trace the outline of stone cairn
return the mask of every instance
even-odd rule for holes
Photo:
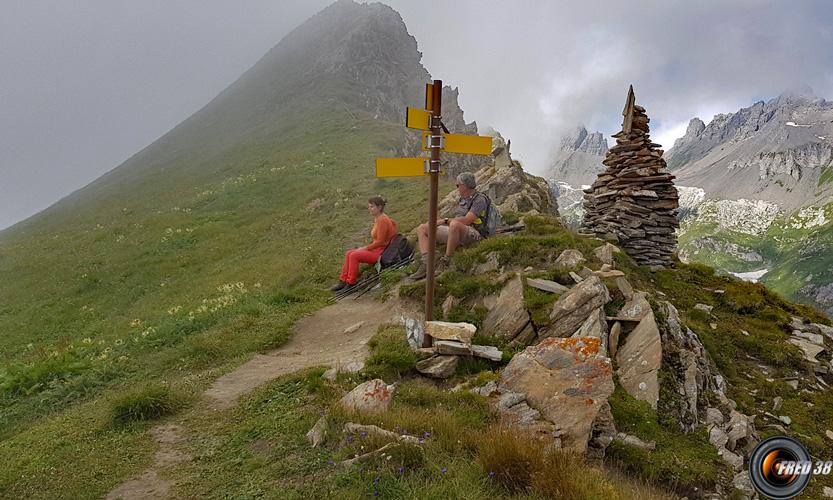
[[[679,206],[678,193],[673,183],[674,176],[668,172],[661,145],[651,142],[649,135],[649,120],[644,108],[636,104],[633,89],[631,85],[623,114],[624,118],[622,131],[614,135],[617,144],[609,150],[603,163],[607,168],[584,194],[585,214],[582,225],[583,232],[593,233],[603,238],[616,241],[638,264],[647,265],[656,270],[672,265],[677,242],[675,231],[679,225],[676,213]]]

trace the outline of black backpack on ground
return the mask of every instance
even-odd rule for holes
[[[385,248],[380,257],[380,264],[383,269],[397,264],[409,259],[413,254],[413,249],[407,239],[400,233],[395,236],[389,245]]]

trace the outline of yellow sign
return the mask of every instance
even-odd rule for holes
[[[425,109],[429,111],[433,110],[433,84],[427,82],[425,93]]]
[[[426,171],[427,158],[376,158],[376,177],[393,177],[416,176],[424,176],[429,174]]]
[[[492,152],[492,137],[455,134],[442,134],[444,144],[440,151],[446,152],[467,154],[490,155]],[[430,132],[423,132],[422,150],[429,150]]]
[[[426,130],[430,130],[430,122],[431,112],[424,110],[410,107],[406,107],[406,127],[414,129]]]

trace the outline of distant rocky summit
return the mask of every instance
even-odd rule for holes
[[[601,132],[588,133],[584,125],[580,125],[561,137],[558,147],[554,153],[552,163],[547,175],[551,183],[565,183],[577,187],[591,184],[599,173],[603,171],[605,167],[601,163],[608,150],[608,143]]]

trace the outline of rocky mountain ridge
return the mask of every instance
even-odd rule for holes
[[[575,186],[590,185],[595,179],[597,174],[603,171],[605,167],[601,163],[608,150],[608,142],[601,132],[589,133],[583,125],[579,125],[562,136],[554,153],[552,162],[547,174],[547,178],[552,179],[551,183],[562,182]]]

